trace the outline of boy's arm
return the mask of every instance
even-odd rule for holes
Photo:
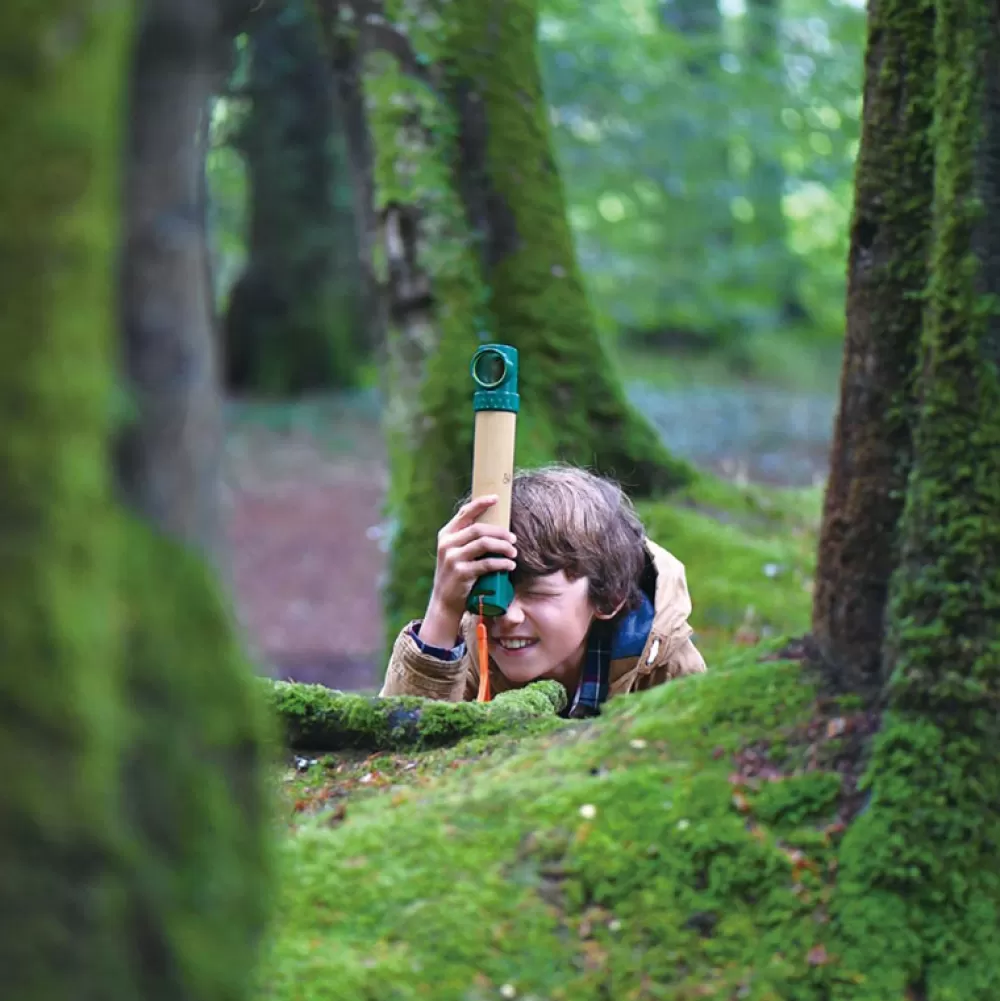
[[[429,645],[420,640],[419,629],[421,624],[418,619],[404,627],[395,641],[380,696],[411,695],[445,701],[459,702],[467,699],[467,678],[470,660],[464,639],[460,636],[456,637],[455,645],[449,649]]]
[[[639,670],[627,691],[639,691],[658,686],[675,679],[689,675],[703,673],[707,670],[703,656],[690,638],[686,638],[676,648],[660,658],[647,673]]]

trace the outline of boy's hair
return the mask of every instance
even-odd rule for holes
[[[639,582],[645,567],[644,529],[629,499],[619,484],[578,467],[559,464],[515,473],[512,486],[511,531],[516,535],[517,567],[511,578],[514,585],[533,577],[563,571],[569,579],[589,578],[589,601],[600,612],[609,613],[624,601],[623,610],[634,606],[639,598]]]

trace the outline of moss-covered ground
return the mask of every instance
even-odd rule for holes
[[[344,751],[310,751],[304,738],[289,752],[281,778],[284,817],[283,888],[258,988],[261,1001],[333,999],[820,998],[854,995],[863,977],[841,960],[831,908],[840,838],[859,804],[858,761],[874,721],[849,704],[824,701],[808,670],[782,638],[807,624],[819,496],[740,488],[705,479],[671,502],[642,509],[651,534],[685,561],[696,602],[696,628],[710,665],[708,673],[612,702],[598,721],[560,722],[545,691],[518,712],[514,731],[491,726],[481,707],[451,707],[464,715],[446,747],[400,732],[385,741],[386,723],[393,713],[430,711],[417,700],[379,710],[379,700],[286,689],[278,700],[289,723],[319,694],[335,718],[354,718],[353,734],[374,726],[380,740],[346,738]]]

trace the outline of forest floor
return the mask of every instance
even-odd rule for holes
[[[238,613],[264,669],[278,677],[320,683],[344,690],[374,690],[378,685],[383,664],[380,588],[386,565],[382,505],[388,478],[376,397],[363,393],[350,396],[325,396],[288,404],[238,403],[230,404],[226,456],[226,506],[233,585]],[[824,478],[835,403],[832,395],[747,384],[660,389],[633,383],[629,394],[663,432],[671,448],[705,468],[737,482],[795,486],[816,485]]]

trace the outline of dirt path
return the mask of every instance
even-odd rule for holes
[[[271,666],[273,675],[350,690],[375,688],[381,676],[382,623],[379,590],[387,559],[376,537],[387,480],[385,460],[376,422],[353,416],[348,430],[342,418],[337,431],[349,430],[354,439],[349,450],[330,450],[314,433],[276,430],[265,427],[240,428],[229,436],[226,465],[228,538],[239,614],[260,659]]]

